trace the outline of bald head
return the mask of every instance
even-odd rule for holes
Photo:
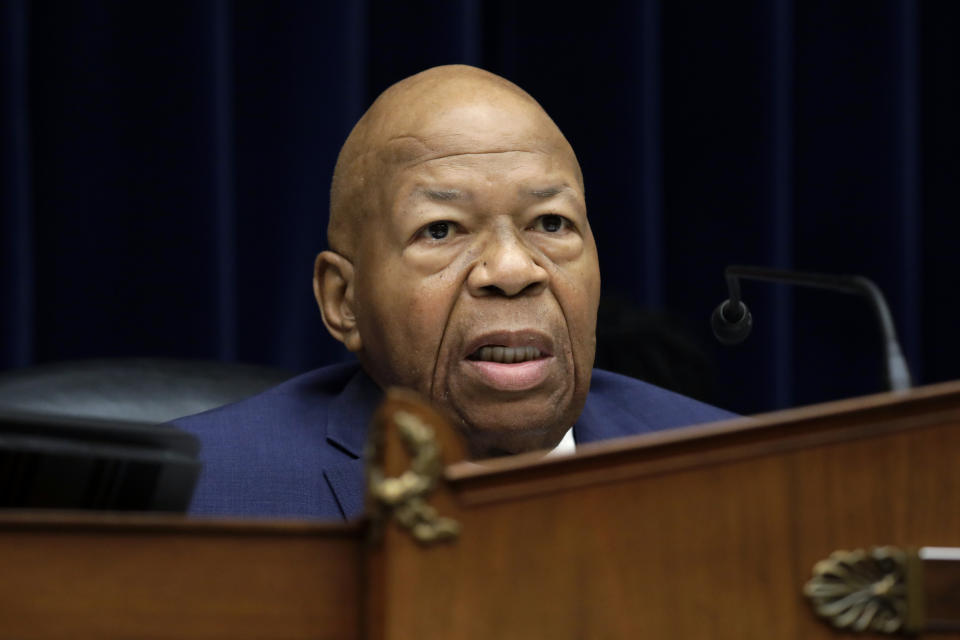
[[[332,182],[328,240],[332,249],[351,259],[357,255],[357,231],[361,223],[368,221],[372,213],[390,206],[384,195],[390,192],[389,183],[397,171],[416,164],[448,156],[521,150],[560,155],[576,166],[581,188],[582,180],[573,150],[553,121],[532,97],[510,81],[484,70],[464,65],[449,65],[429,69],[398,82],[382,93],[355,126],[339,154]]]

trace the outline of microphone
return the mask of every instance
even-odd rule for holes
[[[723,302],[714,309],[711,318],[711,327],[716,338],[724,345],[731,346],[741,343],[748,337],[752,330],[753,324],[752,314],[743,302],[738,300],[734,305],[731,298]]]
[[[882,335],[888,386],[890,390],[907,390],[912,384],[908,366],[897,339],[893,319],[883,294],[873,282],[865,277],[853,275],[836,275],[791,271],[751,266],[728,266],[725,270],[729,298],[723,302],[712,312],[711,323],[714,334],[720,342],[726,345],[735,345],[746,339],[752,330],[753,322],[752,315],[741,299],[739,278],[812,287],[858,295],[866,298],[870,304],[878,321]]]

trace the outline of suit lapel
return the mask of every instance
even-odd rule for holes
[[[349,519],[359,516],[364,511],[365,491],[364,462],[362,458],[330,464],[322,472],[335,498],[341,514],[344,519]]]
[[[326,436],[328,442],[345,454],[343,460],[325,465],[324,476],[340,508],[343,517],[348,519],[362,514],[365,497],[365,482],[363,452],[366,443],[368,427],[373,414],[382,399],[382,390],[360,369],[331,404],[327,415]]]

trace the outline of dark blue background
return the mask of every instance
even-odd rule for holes
[[[743,285],[758,326],[747,344],[732,350],[714,344],[707,321],[711,310],[725,295],[722,268],[731,262],[861,274],[872,278],[887,292],[914,375],[921,383],[960,377],[956,323],[958,195],[960,12],[955,2],[774,0],[734,3],[653,0],[570,4],[471,0],[439,2],[135,2],[0,2],[0,368],[80,357],[150,355],[241,360],[302,370],[346,357],[341,347],[326,336],[309,287],[313,257],[324,246],[329,179],[339,146],[373,96],[406,75],[436,64],[462,62],[483,66],[518,83],[542,103],[576,148],[585,174],[591,219],[600,248],[605,291],[669,315],[706,353],[717,372],[713,401],[737,411],[752,412],[881,390],[879,336],[863,301],[751,283]]]

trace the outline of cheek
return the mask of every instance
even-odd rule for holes
[[[423,340],[433,343],[440,339],[447,319],[449,306],[449,295],[445,290],[432,287],[427,282],[423,285],[412,291],[402,312],[406,319],[405,324],[409,331],[411,337],[418,337]]]
[[[600,284],[599,271],[594,264],[570,265],[557,273],[555,291],[567,322],[572,343],[579,357],[592,359],[592,352],[595,346],[596,323],[600,292]]]
[[[381,356],[402,361],[397,366],[423,368],[429,359],[431,367],[458,291],[454,281],[446,273],[437,273],[425,277],[399,269],[394,272],[390,282],[375,294],[377,308],[376,321],[379,326],[371,328],[385,337],[380,346]]]
[[[473,261],[476,252],[472,246],[452,258],[445,258],[428,267],[421,262],[410,260],[404,269],[398,271],[396,277],[403,302],[396,310],[403,315],[411,337],[416,336],[429,342],[434,345],[440,340],[462,290],[466,276]]]

